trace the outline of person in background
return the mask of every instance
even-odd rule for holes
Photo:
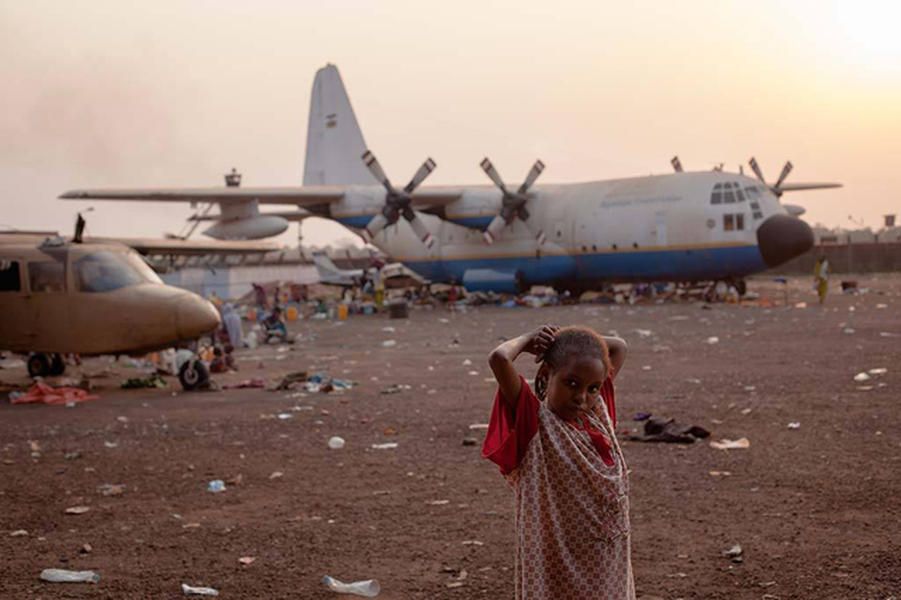
[[[276,338],[283,342],[287,340],[288,334],[286,325],[282,317],[282,310],[277,306],[262,322],[265,332],[267,342],[272,338]]]
[[[819,302],[821,305],[825,303],[826,296],[828,292],[829,264],[828,260],[822,253],[818,257],[814,267],[814,286],[817,292],[819,298]]]
[[[227,332],[230,345],[234,348],[240,348],[244,346],[243,337],[243,333],[241,319],[234,307],[231,303],[225,303],[222,308],[222,318],[223,326]]]

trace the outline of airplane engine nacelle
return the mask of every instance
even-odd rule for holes
[[[498,271],[493,269],[468,269],[463,273],[462,281],[464,288],[469,292],[490,292],[516,294],[521,293],[524,289],[521,274],[517,272]]]
[[[287,230],[289,223],[284,217],[259,215],[251,217],[227,221],[219,221],[211,227],[205,230],[204,234],[210,237],[221,240],[253,240],[266,238],[278,235]]]

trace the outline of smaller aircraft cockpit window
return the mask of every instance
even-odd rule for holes
[[[0,260],[0,292],[16,292],[21,291],[20,270],[18,261]]]
[[[137,257],[132,255],[105,251],[98,251],[79,258],[74,262],[76,286],[79,292],[106,292],[147,282],[160,283],[159,279],[153,271]]]
[[[40,262],[28,262],[29,285],[32,293],[61,292],[65,291],[65,267],[63,263],[58,261],[44,261]]]

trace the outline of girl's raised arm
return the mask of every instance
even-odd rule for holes
[[[503,343],[493,350],[489,356],[489,365],[498,383],[503,398],[508,407],[513,409],[521,391],[521,380],[519,374],[512,362],[524,351],[536,355],[536,362],[550,346],[559,328],[555,326],[545,325],[532,332],[524,334]]]
[[[603,336],[608,347],[612,368],[611,379],[615,379],[616,376],[625,362],[628,349],[627,343],[622,338],[611,336]]]

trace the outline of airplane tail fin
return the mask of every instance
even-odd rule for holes
[[[328,276],[333,276],[339,274],[340,270],[325,252],[316,252],[312,253],[314,264],[321,278],[325,278]]]
[[[303,185],[377,184],[361,159],[366,148],[362,133],[353,111],[351,104],[338,70],[334,65],[328,64],[316,72],[311,95]]]

